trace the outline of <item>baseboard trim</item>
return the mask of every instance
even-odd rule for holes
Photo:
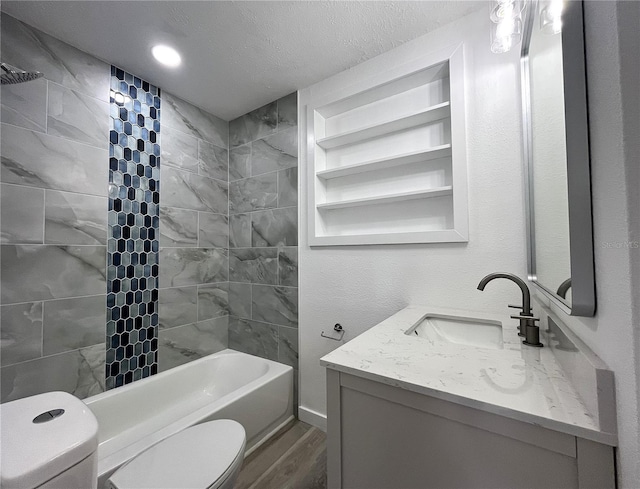
[[[327,420],[326,415],[317,412],[308,408],[299,405],[298,412],[298,416],[299,420],[309,424],[318,428],[325,432],[327,428]]]

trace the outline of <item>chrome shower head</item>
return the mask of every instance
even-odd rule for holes
[[[1,63],[0,66],[1,71],[0,75],[1,83],[2,85],[9,84],[16,84],[25,82],[37,79],[43,76],[43,74],[36,71],[32,72],[28,72],[7,64],[5,63]]]

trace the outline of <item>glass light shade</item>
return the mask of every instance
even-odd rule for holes
[[[550,35],[559,34],[562,30],[562,13],[564,5],[562,0],[548,0],[550,1],[541,2],[539,6],[540,28],[543,33]]]
[[[494,23],[498,23],[505,19],[519,17],[523,10],[525,5],[525,0],[492,0],[491,5],[490,18]]]
[[[516,45],[521,41],[522,33],[522,21],[519,16],[518,17],[506,18],[497,23],[491,23],[491,28],[490,32],[491,36],[491,52],[498,54],[508,52],[512,47]]]

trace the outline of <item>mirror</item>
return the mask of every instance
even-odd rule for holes
[[[527,196],[528,264],[529,278],[539,289],[572,315],[591,316],[595,315],[595,294],[586,87],[585,76],[582,1],[541,0],[529,2],[525,14],[525,26],[521,57],[524,142],[527,183]]]

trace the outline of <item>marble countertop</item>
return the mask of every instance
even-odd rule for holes
[[[617,435],[600,430],[597,418],[590,413],[558,363],[551,348],[535,348],[523,346],[517,334],[517,322],[507,316],[491,315],[423,306],[409,306],[323,357],[320,364],[328,368],[507,417],[613,446],[617,445]],[[489,349],[463,345],[438,342],[404,333],[428,314],[454,315],[501,321],[503,328],[503,349]]]

